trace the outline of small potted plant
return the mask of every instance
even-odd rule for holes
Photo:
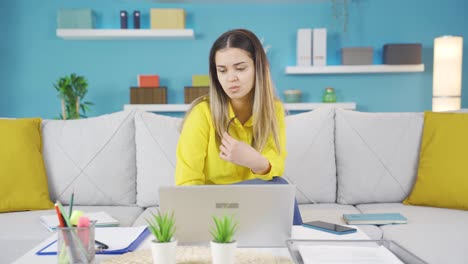
[[[62,77],[58,79],[54,86],[58,93],[58,96],[61,100],[61,106],[62,110],[60,116],[60,118],[64,120],[71,119],[78,119],[81,117],[86,117],[86,112],[90,110],[89,106],[94,103],[82,101],[88,90],[88,83],[85,77],[72,73],[72,74]]]
[[[173,236],[176,230],[175,225],[175,221],[173,212],[170,216],[168,212],[162,214],[158,211],[157,215],[152,212],[152,219],[148,220],[147,218],[148,227],[155,238],[151,244],[153,263],[164,263],[171,264],[176,263],[176,254],[177,240]]]
[[[213,238],[211,242],[211,255],[213,264],[233,264],[235,261],[235,255],[237,246],[237,242],[233,239],[234,235],[237,230],[237,223],[233,221],[233,216],[224,215],[220,217],[213,216],[215,227],[210,230],[210,232]]]

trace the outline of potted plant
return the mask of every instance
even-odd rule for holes
[[[68,76],[60,77],[54,85],[55,89],[59,92],[58,96],[61,100],[61,107],[62,111],[60,115],[60,119],[66,120],[67,119],[78,119],[81,117],[86,117],[86,111],[89,111],[89,106],[94,104],[90,102],[84,102],[83,99],[86,94],[88,90],[88,84],[86,78],[82,76],[79,76],[73,73]]]
[[[170,216],[168,212],[163,214],[162,215],[159,210],[157,214],[152,213],[152,219],[148,220],[147,218],[148,227],[155,238],[151,244],[153,263],[165,263],[169,264],[176,263],[176,254],[177,240],[175,240],[173,236],[176,230],[175,225],[175,221],[173,212]]]
[[[211,255],[213,264],[233,264],[235,261],[235,254],[237,246],[237,242],[233,239],[234,235],[237,230],[237,223],[233,221],[233,216],[224,215],[220,217],[213,216],[215,227],[210,230],[210,232],[213,238],[211,242]]]

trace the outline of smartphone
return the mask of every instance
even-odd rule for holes
[[[307,222],[303,223],[304,228],[305,227],[314,229],[331,233],[339,235],[353,233],[357,231],[357,229],[345,226],[335,224],[321,221],[314,221],[310,222]]]

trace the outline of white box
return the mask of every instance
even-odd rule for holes
[[[327,32],[326,28],[315,28],[317,29],[313,29],[313,33],[312,40],[313,44],[312,51],[312,61],[314,66],[326,66],[327,58]]]
[[[298,29],[297,36],[297,45],[296,54],[297,58],[296,63],[297,66],[311,66],[312,58],[312,29],[302,28],[303,29]]]

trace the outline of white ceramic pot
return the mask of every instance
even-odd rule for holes
[[[237,247],[237,243],[236,241],[229,243],[219,243],[211,241],[211,253],[212,263],[215,264],[234,264],[235,262],[236,251]]]
[[[177,240],[174,240],[170,242],[162,243],[152,240],[151,245],[153,263],[170,264],[175,264],[176,262],[176,256]]]

